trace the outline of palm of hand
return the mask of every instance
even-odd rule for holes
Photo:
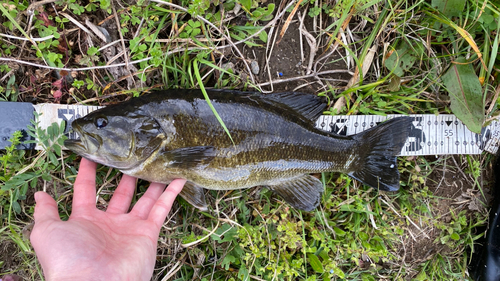
[[[79,174],[75,183],[75,191],[72,213],[68,221],[64,222],[59,219],[56,202],[47,194],[42,192],[35,195],[37,203],[35,211],[35,226],[31,235],[31,240],[44,271],[47,280],[76,280],[80,279],[91,280],[149,280],[154,269],[157,241],[160,229],[176,196],[180,191],[185,181],[179,180],[173,181],[167,190],[163,192],[164,185],[153,183],[133,208],[131,212],[127,213],[135,187],[135,178],[124,176],[111,200],[106,212],[95,209],[95,164],[89,161],[82,160]],[[86,177],[93,172],[94,176]]]

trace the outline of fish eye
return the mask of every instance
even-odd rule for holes
[[[108,123],[107,119],[103,117],[100,117],[96,119],[94,123],[97,128],[100,129],[105,127]]]

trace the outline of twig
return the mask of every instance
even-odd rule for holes
[[[31,40],[36,42],[45,41],[54,38],[54,35],[50,35],[45,37],[39,38],[35,38],[29,37],[31,38],[19,37],[6,34],[0,33],[1,38],[2,37],[5,37],[13,39],[28,41],[32,41]]]
[[[333,54],[339,45],[338,41],[336,41],[331,48],[330,52],[321,56],[316,62],[314,65],[314,71],[317,72],[318,70],[318,65],[321,61],[326,60],[329,56]],[[342,24],[341,28],[339,30],[339,34],[337,35],[337,39],[339,39],[339,37],[343,31],[344,30],[346,29],[352,17],[354,11],[352,10],[351,10],[348,17],[346,19]],[[323,63],[320,68],[325,64]],[[329,50],[327,49],[326,49],[325,52]]]
[[[193,39],[189,38],[175,38],[173,39],[158,39],[154,40],[154,42],[161,43],[168,43],[185,42],[189,43],[193,42]],[[217,42],[224,41],[227,39],[223,38],[215,38],[217,39],[211,38],[210,39],[204,38],[197,38],[195,39],[201,42]]]
[[[310,81],[312,82],[304,83],[303,83],[299,85],[293,89],[293,92],[295,92],[304,87],[306,87],[312,84],[317,83],[317,81]]]
[[[298,16],[300,22],[299,25],[299,34],[300,32],[299,41],[300,49],[301,59],[301,63],[303,64],[305,59],[304,57],[303,44],[302,33],[304,17],[306,14],[305,12],[303,17],[302,15],[301,17],[301,13],[299,11]]]
[[[11,69],[10,71],[1,78],[0,79],[0,83],[2,82],[9,77],[15,72],[15,69]]]
[[[320,75],[323,75],[335,73],[347,73],[350,71],[346,70],[327,70],[329,71],[325,71],[317,73],[312,73],[312,74],[295,77],[284,79],[279,79],[266,82],[258,84],[256,85],[260,87],[269,85],[274,83],[275,84],[293,81],[300,79],[303,79],[312,77],[316,77]]]
[[[187,252],[184,252],[179,259],[174,265],[165,275],[162,279],[161,281],[165,281],[170,279],[173,275],[174,276],[176,272],[180,270],[182,267],[183,262],[187,254]]]
[[[355,65],[355,64],[354,60],[346,46],[349,46],[349,43],[345,34],[346,32],[350,35],[350,31],[348,25],[345,30],[345,32],[342,32],[342,30],[339,30],[340,37],[341,38],[337,40],[341,40],[344,44],[344,50],[346,54],[345,54],[346,56],[345,57],[347,65],[347,69],[351,69],[350,64]],[[354,49],[353,53],[356,54],[356,52]]]
[[[42,1],[38,1],[33,3],[28,6],[27,11],[30,14],[34,13],[33,12],[38,6],[55,2],[58,0],[44,0]]]
[[[69,15],[61,12],[60,14],[67,18],[69,20],[74,24],[80,28],[82,30],[91,36],[93,36],[95,35],[82,24],[80,23],[75,19]]]
[[[121,63],[117,64],[102,66],[98,66],[79,68],[64,68],[47,66],[15,59],[9,58],[4,58],[0,57],[0,61],[14,62],[38,67],[43,68],[55,70],[76,71],[83,71],[101,69],[105,69],[122,66],[125,66],[125,63]],[[207,48],[194,47],[189,48],[178,48],[173,50],[166,53],[167,56],[180,52],[189,51],[193,50],[206,49]],[[148,57],[146,58],[134,61],[130,61],[129,64],[135,64],[152,59],[152,57]],[[219,49],[224,47],[217,48],[217,47],[213,49]]]
[[[496,102],[499,96],[500,92],[500,86],[499,84],[495,90],[495,95],[491,102],[489,107],[487,111],[486,112],[486,116],[488,116],[492,111],[496,104]]]
[[[310,49],[310,54],[309,61],[306,74],[310,74],[312,71],[312,66],[314,61],[315,55],[317,51],[316,43],[316,39],[303,27],[303,28],[301,31],[306,38],[307,43],[308,42]]]
[[[275,30],[275,26],[273,24],[270,29],[268,35],[268,39],[266,47],[266,54],[265,58],[266,60],[266,64],[265,68],[267,68],[268,78],[269,76],[269,81],[271,81],[270,88],[271,86],[271,91],[265,91],[261,88],[260,90],[263,92],[270,92],[274,91],[274,88],[272,82],[271,68],[269,66],[269,62],[273,52],[276,41],[278,37],[278,33],[275,34],[272,42],[272,44],[270,39],[273,38],[273,34]],[[273,19],[273,21],[277,21],[284,13],[283,13],[288,7],[288,6],[281,12],[279,12],[277,16]],[[280,9],[281,7],[283,5],[280,5]],[[289,6],[291,5],[290,3]]]
[[[131,75],[131,71],[130,69],[128,56],[127,51],[124,40],[121,28],[119,19],[114,5],[111,5],[112,7],[113,12],[115,20],[120,38],[121,43],[123,51],[123,58],[125,62],[125,65],[129,75]],[[131,79],[134,81],[134,86],[136,83],[135,79]]]
[[[437,193],[437,192],[439,189],[442,183],[445,179],[445,175],[446,169],[447,159],[444,159],[443,164],[443,170],[442,177],[439,183],[436,188],[436,191],[433,193]]]
[[[13,62],[34,66],[36,67],[49,69],[62,71],[60,70],[69,71],[83,71],[99,69],[104,69],[121,66],[125,66],[125,63],[116,64],[107,66],[96,66],[92,67],[76,68],[66,68],[54,67],[32,63],[20,60],[9,58],[1,58],[0,56],[0,61]],[[152,59],[152,57],[147,57],[149,58],[146,58],[130,62],[128,63],[131,64],[135,64]],[[176,52],[185,51],[183,50],[177,50]]]
[[[422,235],[423,235],[428,239],[430,239],[430,237],[416,224],[412,221],[408,215],[405,215],[406,219],[414,226],[419,230]]]
[[[120,42],[120,40],[117,40],[112,42],[108,44],[107,44],[104,46],[99,48],[98,51],[100,52],[107,48],[111,47],[111,46],[115,45],[115,44]]]
[[[29,14],[28,27],[26,32],[25,33],[25,37],[27,34],[27,37],[31,37],[30,32],[32,25],[32,23],[34,15],[33,11],[30,11]],[[26,41],[22,41],[24,42],[22,43],[18,57],[19,58],[21,58],[26,45]],[[36,45],[36,42],[34,41],[28,40],[31,42]]]
[[[210,232],[205,236],[195,241],[185,244],[181,244],[182,247],[187,248],[195,245],[202,242],[205,239],[209,237],[216,232],[219,226],[219,221],[217,221],[217,225],[215,226],[211,232]]]
[[[100,30],[99,30],[98,26],[94,25],[88,18],[87,20],[86,18],[85,23],[94,33],[97,37],[101,39],[104,43],[109,43],[111,40],[111,38],[108,33],[107,36]]]

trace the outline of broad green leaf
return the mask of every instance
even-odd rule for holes
[[[322,264],[318,257],[314,254],[310,253],[312,254],[308,254],[309,263],[313,269],[314,270],[319,273],[323,273],[324,271],[323,265]]]
[[[267,32],[263,30],[260,34],[259,32],[259,39],[265,43],[267,43],[268,37],[268,36]]]
[[[344,231],[341,229],[337,227],[333,227],[334,230],[336,234],[340,236],[344,236],[346,234],[345,231]]]
[[[463,58],[459,58],[442,77],[442,80],[449,94],[451,102],[451,111],[467,126],[470,131],[480,134],[484,119],[484,109],[482,93],[482,89],[478,77],[474,71],[471,64],[465,64],[466,60]]]
[[[432,0],[431,5],[438,10],[448,17],[459,16],[462,12],[464,9],[466,0]]]
[[[396,75],[402,77],[406,71],[408,71],[411,69],[422,53],[423,49],[420,44],[415,44],[412,49],[406,42],[402,42],[399,46],[385,61],[385,67]]]
[[[420,281],[429,280],[428,276],[427,275],[423,269],[417,276],[415,279],[416,281]]]
[[[241,0],[239,1],[240,3],[243,7],[244,8],[248,11],[250,11],[252,3],[252,0]]]
[[[363,241],[368,241],[369,237],[369,235],[367,233],[363,232],[359,232],[358,237]]]
[[[249,274],[248,268],[247,270],[244,264],[242,264],[238,272],[238,279],[241,280],[249,280],[248,276]]]
[[[17,201],[13,201],[15,202],[12,202],[12,207],[16,214],[17,212],[17,214],[21,213],[21,208],[18,202]]]
[[[220,265],[227,270],[229,269],[230,265],[236,261],[236,258],[233,256],[229,254],[227,255],[226,255]]]

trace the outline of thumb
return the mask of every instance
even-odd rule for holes
[[[56,201],[48,194],[42,191],[40,191],[35,193],[34,197],[35,197],[36,204],[34,214],[35,224],[41,223],[45,221],[54,220],[60,220]]]

